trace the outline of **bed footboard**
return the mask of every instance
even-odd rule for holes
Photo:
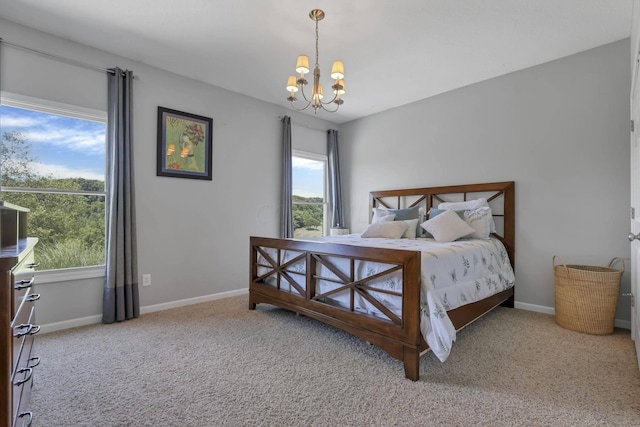
[[[357,336],[383,349],[393,357],[403,361],[406,377],[415,381],[419,379],[419,363],[420,353],[427,348],[420,331],[420,251],[414,251],[353,246],[322,242],[256,237],[250,237],[250,265],[249,308],[254,310],[257,303],[267,303],[287,309],[321,321]],[[401,279],[400,287],[382,288],[371,283]],[[374,273],[362,268],[363,262],[374,263],[379,267]],[[375,315],[360,311],[362,304],[372,307]],[[388,304],[390,299],[401,302],[400,306]]]

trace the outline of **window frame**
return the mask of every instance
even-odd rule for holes
[[[108,112],[69,104],[2,91],[0,95],[0,105],[24,109],[105,124],[105,141],[104,152],[105,156],[104,179],[105,186],[102,191],[68,190],[21,187],[7,187],[0,185],[0,193],[5,192],[75,195],[84,196],[99,196],[104,198],[105,204],[105,247],[108,232],[107,227],[107,202],[108,198],[107,189],[108,155],[107,151],[106,128],[108,124]],[[106,259],[104,264],[89,266],[74,267],[37,271],[38,283],[49,283],[105,277]]]
[[[292,149],[291,157],[297,157],[310,160],[322,162],[323,164],[323,190],[322,201],[323,221],[322,230],[323,236],[328,236],[330,228],[328,222],[328,159],[327,155],[294,149]],[[295,203],[292,198],[292,204],[300,204],[298,205],[309,204],[315,205],[319,203],[312,203],[306,202],[302,203],[296,202]],[[292,177],[292,184],[293,182],[293,175]]]

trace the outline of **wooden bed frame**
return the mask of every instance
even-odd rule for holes
[[[391,356],[404,362],[405,377],[415,381],[419,380],[419,357],[429,348],[422,336],[420,329],[420,299],[421,255],[419,251],[365,247],[295,239],[280,239],[251,236],[250,241],[250,263],[249,308],[253,310],[258,303],[266,303],[281,307],[318,320],[353,334],[386,351]],[[498,237],[505,245],[512,264],[514,264],[515,232],[514,182],[489,183],[370,192],[370,207],[404,208],[419,205],[425,207],[425,212],[440,202],[470,200],[483,197],[488,198],[496,223],[500,226],[494,237]],[[383,263],[389,266],[388,270],[375,276],[387,274],[393,271],[401,271],[403,279],[402,292],[395,295],[402,296],[402,315],[398,316],[391,312],[370,293],[366,282],[373,277],[355,281],[354,266],[355,260],[365,260]],[[512,288],[481,300],[447,312],[457,331],[469,324],[499,305],[514,307],[514,289]],[[317,294],[315,281],[325,279],[316,274],[318,263],[327,268],[339,279],[330,279],[341,285],[340,289],[349,289],[351,294],[351,309],[330,304],[325,298],[329,293]],[[353,301],[356,292],[383,312],[388,319],[355,311]],[[344,274],[335,267],[332,260],[337,257],[349,259],[351,268],[349,274]],[[294,275],[305,275],[304,287],[296,283]],[[295,254],[294,259],[284,261],[284,251]],[[300,272],[300,264],[304,265],[304,272]],[[267,278],[271,278],[271,284],[266,283]]]

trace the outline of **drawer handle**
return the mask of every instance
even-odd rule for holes
[[[18,338],[21,337],[28,335],[32,335],[37,334],[40,330],[40,325],[26,324],[21,324],[14,327],[14,331],[16,329],[24,329],[26,330],[13,334],[14,338]]]
[[[29,294],[25,299],[26,301],[31,302],[39,300],[41,296],[40,294]]]
[[[37,367],[40,363],[41,361],[40,357],[33,357],[28,360],[28,367],[31,368]]]
[[[34,269],[39,267],[41,265],[38,263],[32,263],[27,265],[27,268],[31,268]]]
[[[26,412],[22,412],[16,417],[19,418],[28,417],[27,421],[26,419],[26,424],[25,424],[24,420],[22,426],[25,427],[29,427],[32,425],[33,417],[33,413],[32,411],[28,411]]]
[[[35,276],[34,276],[29,280],[21,280],[15,283],[14,289],[17,290],[21,290],[29,287],[32,286],[35,280]]]
[[[14,327],[14,331],[17,330],[26,329],[25,331],[14,333],[14,337],[16,338],[24,336],[30,333],[31,329],[32,330],[34,325],[30,324],[21,324]]]
[[[18,374],[22,373],[26,372],[26,373],[23,379],[19,380],[15,380],[13,383],[14,386],[18,386],[23,384],[27,382],[31,379],[33,373],[33,369],[31,368],[21,368],[15,373]]]

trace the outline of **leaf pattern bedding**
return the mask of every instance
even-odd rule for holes
[[[421,331],[427,343],[439,360],[445,361],[456,338],[456,331],[446,312],[466,304],[480,300],[514,286],[515,277],[504,245],[498,240],[493,238],[460,240],[448,243],[439,243],[430,238],[407,239],[363,238],[358,234],[341,235],[312,239],[350,245],[421,251]],[[367,286],[384,291],[401,291],[402,287],[401,273],[397,272],[367,282]],[[388,269],[388,264],[363,261],[356,261],[355,265],[356,279],[369,277]],[[384,306],[397,315],[401,317],[401,298],[384,292],[370,291]],[[354,307],[356,311],[387,318],[385,314],[359,295],[354,294]],[[331,294],[328,302],[349,307],[351,296],[349,290]],[[318,280],[316,292],[320,294],[330,291],[338,286],[330,280]],[[335,256],[332,261],[346,274],[349,268],[347,260]],[[318,275],[330,279],[334,276],[327,268],[321,267]],[[304,278],[299,276],[298,284],[304,287]],[[296,254],[284,254],[284,258],[293,258]],[[299,263],[298,268],[303,272],[305,263]],[[291,291],[287,285],[282,290]]]

